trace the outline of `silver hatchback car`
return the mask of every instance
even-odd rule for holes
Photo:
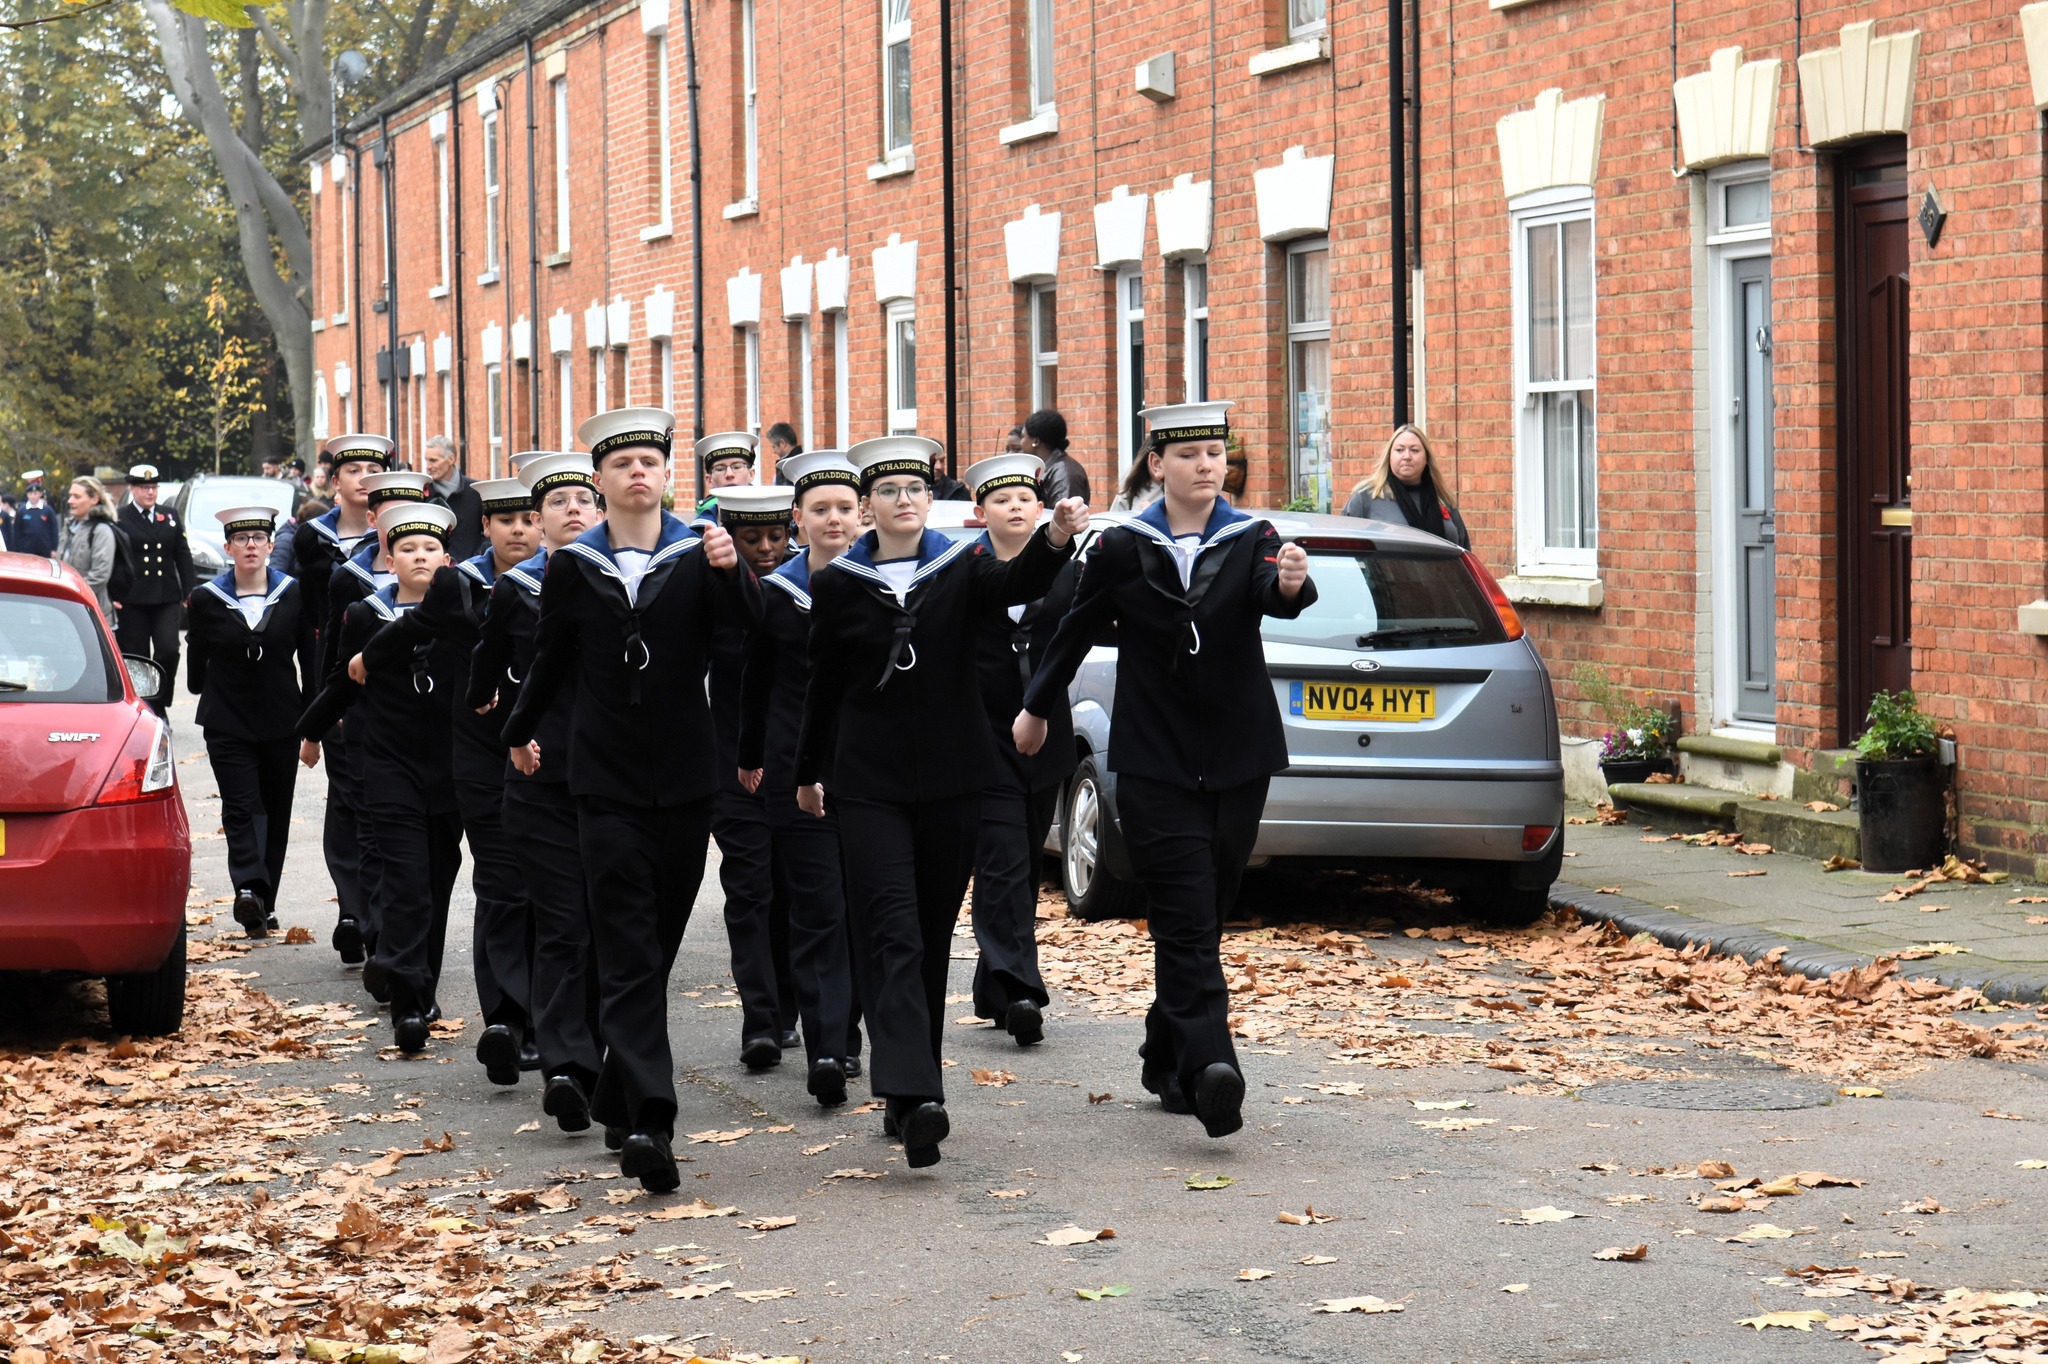
[[[1509,601],[1478,559],[1444,540],[1403,526],[1321,514],[1263,512],[1281,537],[1306,547],[1319,599],[1296,620],[1266,619],[1263,647],[1289,747],[1289,766],[1273,778],[1252,863],[1396,871],[1459,892],[1472,910],[1499,922],[1527,922],[1541,915],[1563,858],[1564,782],[1550,677]],[[1069,906],[1082,918],[1140,916],[1144,905],[1118,830],[1113,760],[1116,648],[1107,637],[1087,657],[1070,688],[1079,764],[1064,793],[1049,846],[1057,850]],[[1125,516],[1098,514],[1081,552]]]

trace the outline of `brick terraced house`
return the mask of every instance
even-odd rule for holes
[[[386,430],[409,458],[432,433],[457,435],[469,473],[497,472],[516,448],[566,446],[580,417],[632,401],[676,409],[679,435],[789,421],[812,448],[912,429],[945,441],[959,465],[990,452],[1034,406],[1062,408],[1104,507],[1141,436],[1134,412],[1150,402],[1227,396],[1251,460],[1250,504],[1342,505],[1403,411],[1428,427],[1480,553],[1520,604],[1556,675],[1575,785],[1597,790],[1578,667],[1684,714],[1686,797],[1832,795],[1872,691],[1911,685],[1957,738],[1957,835],[1964,848],[2025,874],[2048,874],[2048,414],[2047,5],[2003,0],[1674,0],[1237,0],[1204,7],[933,0],[525,0],[463,50],[311,149],[318,430]]]

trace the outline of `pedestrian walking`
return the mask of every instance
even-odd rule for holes
[[[1269,523],[1236,511],[1219,494],[1226,473],[1227,401],[1147,408],[1149,464],[1164,493],[1160,501],[1101,536],[1081,573],[1074,600],[1028,686],[1012,730],[1020,753],[1039,753],[1077,667],[1108,625],[1117,627],[1116,742],[1109,751],[1124,836],[1135,873],[1148,892],[1148,925],[1154,941],[1156,997],[1146,1019],[1142,1082],[1171,1112],[1196,1114],[1212,1138],[1240,1128],[1244,1079],[1231,1040],[1219,937],[1256,839],[1270,775],[1287,765],[1288,753],[1258,630],[1263,614],[1292,619],[1316,599],[1304,549],[1281,543]]]
[[[57,553],[61,534],[61,519],[57,511],[45,502],[44,470],[28,470],[24,475],[25,486],[23,503],[17,512],[8,534],[8,544],[13,551],[43,557],[51,557]]]
[[[912,435],[864,441],[849,450],[875,527],[811,579],[810,675],[796,763],[799,803],[807,813],[822,818],[828,793],[837,801],[851,929],[872,990],[863,999],[873,1043],[871,1086],[887,1103],[886,1127],[901,1136],[912,1167],[933,1165],[949,1129],[939,1055],[951,933],[972,872],[981,792],[989,784],[998,758],[981,709],[972,628],[982,609],[1028,602],[1044,594],[1088,520],[1084,503],[1070,498],[1012,561],[927,530],[939,445]]]
[[[1045,505],[1052,506],[1069,497],[1077,497],[1086,503],[1090,498],[1090,485],[1085,467],[1069,453],[1069,434],[1067,421],[1060,412],[1049,408],[1031,413],[1025,420],[1022,452],[1038,456],[1045,464],[1040,480],[1040,492]]]
[[[1452,496],[1439,479],[1433,447],[1423,429],[1410,424],[1397,427],[1381,450],[1366,478],[1360,482],[1343,508],[1344,515],[1405,524],[1447,540],[1469,551],[1470,536]]]
[[[709,637],[719,623],[749,626],[759,617],[759,586],[739,564],[731,536],[715,524],[698,531],[661,508],[670,473],[672,415],[659,409],[626,407],[584,421],[577,437],[591,449],[607,519],[551,556],[543,587],[536,655],[502,735],[518,767],[527,774],[563,757],[532,749],[541,718],[572,676],[579,688],[566,757],[592,914],[606,1056],[592,1101],[592,1117],[621,1132],[620,1172],[655,1192],[671,1191],[681,1182],[671,1147],[677,1103],[667,1030],[666,985],[702,876],[716,782],[713,735],[705,689]]]
[[[119,538],[115,529],[113,508],[105,488],[96,478],[81,475],[73,480],[67,494],[68,519],[63,523],[55,556],[79,572],[93,592],[100,611],[110,625],[119,625],[109,588],[116,571],[119,554]]]
[[[117,525],[126,537],[134,559],[132,576],[115,606],[121,618],[117,638],[122,653],[151,659],[163,673],[159,692],[144,699],[159,716],[166,715],[174,693],[179,657],[179,633],[184,606],[198,582],[184,527],[174,511],[158,505],[159,472],[154,465],[137,464],[128,471],[129,501],[118,510]]]
[[[298,756],[297,727],[315,671],[316,631],[296,580],[267,564],[274,536],[275,510],[258,506],[219,511],[230,568],[194,591],[190,602],[186,652],[188,690],[199,698],[196,715],[221,801],[221,818],[234,894],[233,915],[249,937],[260,938],[278,926],[275,914],[288,844]]]

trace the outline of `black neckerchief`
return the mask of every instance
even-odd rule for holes
[[[1416,529],[1428,532],[1441,538],[1450,539],[1445,517],[1429,471],[1425,469],[1419,482],[1411,487],[1396,477],[1390,477],[1390,482],[1407,524]]]

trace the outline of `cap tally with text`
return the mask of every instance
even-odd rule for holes
[[[695,451],[701,467],[708,471],[715,461],[728,458],[741,458],[751,467],[755,466],[759,441],[754,435],[740,430],[709,435],[696,442]]]
[[[930,482],[934,478],[935,461],[944,448],[929,438],[905,435],[893,435],[858,442],[847,450],[847,457],[860,471],[860,490],[864,494],[881,478],[893,476],[915,476]]]
[[[423,502],[401,502],[385,507],[377,513],[376,520],[388,543],[395,545],[404,537],[421,534],[433,535],[445,545],[456,518],[452,510],[439,504]]]
[[[394,501],[423,502],[428,500],[431,480],[425,473],[402,470],[394,470],[368,475],[361,482],[366,493],[369,507],[372,511]]]
[[[368,461],[388,470],[395,445],[388,437],[368,433],[345,433],[331,438],[322,446],[322,459],[336,467],[351,461]]]
[[[996,491],[1009,487],[1027,487],[1036,492],[1044,464],[1040,457],[1024,453],[1006,453],[981,460],[965,469],[962,477],[972,490],[975,501],[980,502]]]
[[[595,491],[592,456],[574,452],[537,452],[536,457],[527,460],[519,469],[519,480],[530,488],[536,507],[554,489],[567,486],[578,486]]]
[[[480,500],[485,516],[503,513],[530,512],[535,506],[533,494],[523,481],[517,478],[479,480],[472,487]]]
[[[1156,450],[1172,442],[1228,438],[1227,411],[1235,404],[1229,400],[1155,406],[1146,408],[1138,414],[1148,423],[1151,444]]]
[[[669,411],[650,407],[626,407],[594,415],[580,424],[577,430],[577,440],[589,449],[593,462],[600,462],[606,454],[614,450],[631,446],[651,446],[659,449],[665,457],[671,452],[674,418]]]
[[[159,472],[156,466],[148,464],[137,464],[128,470],[127,483],[132,486],[153,486],[159,483]]]
[[[273,508],[265,506],[249,506],[224,509],[217,512],[216,516],[223,526],[223,538],[228,539],[239,533],[256,532],[268,535],[273,533],[278,512]]]
[[[860,471],[847,457],[844,451],[825,449],[807,452],[778,462],[777,472],[790,479],[798,498],[811,489],[819,486],[840,485],[859,491],[860,486]]]
[[[788,526],[796,489],[788,486],[749,486],[720,488],[716,496],[717,510],[721,524],[730,527],[753,526]]]

